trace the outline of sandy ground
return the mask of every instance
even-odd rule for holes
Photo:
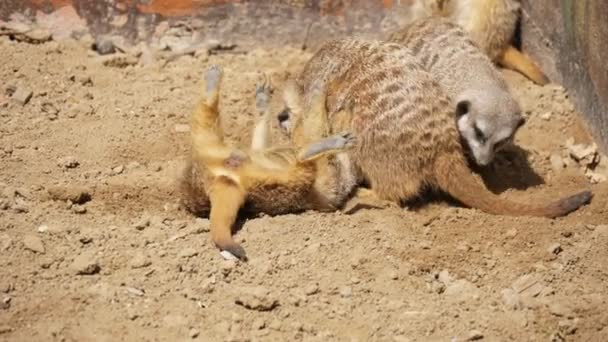
[[[174,182],[188,150],[186,125],[205,68],[212,63],[222,64],[227,72],[220,104],[226,130],[235,142],[246,141],[255,116],[252,90],[262,71],[270,72],[301,65],[311,54],[288,48],[249,51],[244,54],[185,56],[165,65],[115,67],[105,66],[77,41],[31,45],[0,37],[0,260],[0,341],[173,341],[186,340],[215,341],[457,341],[471,340],[608,341],[608,274],[604,265],[608,257],[608,183],[592,185],[564,150],[570,136],[582,143],[590,142],[563,90],[554,84],[539,88],[515,73],[505,73],[529,120],[516,139],[519,147],[502,152],[494,166],[482,171],[489,186],[503,196],[524,201],[545,201],[588,187],[596,193],[592,204],[562,219],[499,217],[460,207],[440,196],[427,196],[412,208],[361,211],[352,215],[307,213],[274,217],[262,216],[246,220],[235,238],[248,250],[249,263],[226,262],[209,241],[208,220],[194,217],[180,208]],[[568,167],[552,167],[551,156],[563,156]],[[22,105],[30,90],[33,96]]]

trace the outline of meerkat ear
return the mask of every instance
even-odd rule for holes
[[[455,115],[456,113],[456,118],[459,118],[469,113],[471,105],[471,102],[467,100],[462,100],[457,103],[456,110]]]

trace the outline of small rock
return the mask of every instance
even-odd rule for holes
[[[186,247],[179,253],[179,257],[182,258],[189,258],[198,255],[198,251],[195,249],[191,247]]]
[[[58,166],[68,169],[75,168],[79,166],[80,165],[78,160],[74,157],[72,156],[69,156],[59,159],[58,164]]]
[[[128,293],[136,296],[141,297],[145,295],[145,292],[142,290],[132,287],[125,287],[125,289]]]
[[[540,115],[541,119],[545,120],[546,121],[550,120],[550,119],[552,115],[552,113],[551,112],[547,112],[545,113],[544,113]]]
[[[95,253],[91,251],[89,251],[81,254],[75,258],[70,267],[77,275],[91,275],[95,274],[99,272],[101,268],[96,260]]]
[[[152,263],[150,259],[144,254],[142,253],[138,253],[131,259],[130,264],[131,268],[136,269],[147,267],[151,265]]]
[[[141,231],[150,226],[151,221],[150,217],[146,215],[146,216],[143,217],[138,221],[134,224],[134,228]]]
[[[52,120],[56,119],[58,114],[59,114],[59,109],[53,104],[49,102],[43,102],[41,106],[41,111],[45,113],[48,117],[51,121]]]
[[[513,229],[509,229],[505,234],[506,237],[509,238],[513,238],[517,236],[518,232],[519,231],[515,228],[511,228]]]
[[[200,335],[200,331],[196,329],[192,328],[194,329],[190,329],[189,333],[189,337],[194,339],[195,338],[199,336]]]
[[[185,133],[190,132],[190,126],[186,124],[176,124],[174,128],[176,133]]]
[[[38,237],[34,235],[28,235],[24,237],[23,242],[25,246],[25,248],[32,251],[40,254],[44,254],[45,252],[45,248],[43,243],[41,239]]]
[[[517,310],[522,308],[522,305],[520,297],[518,293],[512,289],[505,289],[501,291],[502,295],[503,302],[508,308],[513,310]]]
[[[0,292],[4,293],[8,293],[12,291],[14,288],[12,284],[7,282],[5,283],[0,283]]]
[[[112,38],[104,35],[100,35],[95,39],[95,43],[93,45],[94,50],[100,55],[106,55],[114,53],[116,51]]]
[[[555,153],[550,156],[550,160],[551,166],[554,172],[559,172],[563,170],[565,166],[564,160],[563,159],[559,154]]]
[[[112,173],[115,175],[121,174],[124,170],[124,166],[122,165],[118,165],[120,166],[117,166],[112,169]]]
[[[75,204],[84,204],[92,199],[91,192],[88,188],[80,186],[53,186],[48,188],[47,191],[49,195],[52,200],[69,201]]]
[[[23,106],[27,104],[29,102],[33,95],[33,91],[32,90],[25,86],[18,86],[14,91],[14,92],[10,98]]]
[[[46,225],[42,225],[38,227],[37,230],[40,233],[44,233],[48,231],[49,227]]]
[[[346,298],[351,297],[353,293],[352,288],[348,286],[346,286],[341,288],[340,287],[339,293],[341,297]]]
[[[244,307],[251,310],[262,311],[269,311],[275,308],[279,303],[277,299],[273,298],[269,290],[263,287],[250,287],[248,288],[243,288],[240,292],[235,299],[235,303]]]
[[[82,102],[84,103],[79,103],[71,106],[67,109],[66,114],[67,118],[73,119],[79,116],[87,116],[91,115],[95,113],[95,110],[90,104]]]
[[[9,235],[5,234],[0,234],[0,251],[4,251],[9,249],[7,248],[10,248],[13,242]]]
[[[75,204],[71,206],[72,213],[73,212],[77,214],[85,214],[87,211],[86,207],[83,205],[79,205]]]
[[[559,331],[566,335],[572,335],[576,333],[577,329],[578,318],[573,320],[563,320],[559,322],[558,323],[558,327]]]
[[[572,310],[564,303],[560,301],[553,300],[548,304],[548,308],[551,314],[552,314],[559,317],[567,317],[567,318],[572,316]]]
[[[318,284],[311,284],[305,287],[307,288],[304,289],[304,293],[309,296],[313,295],[319,292],[319,289]]]
[[[463,279],[459,279],[446,286],[444,293],[444,295],[452,300],[460,302],[464,302],[479,298],[479,294],[480,290],[473,284]]]
[[[467,335],[466,341],[475,341],[480,340],[484,338],[483,334],[479,331],[477,330],[471,330]]]
[[[3,298],[3,299],[0,303],[0,310],[6,310],[10,308],[11,304],[11,297],[7,296]]]
[[[557,255],[561,253],[562,252],[562,248],[560,244],[558,243],[554,243],[550,245],[547,250],[550,254],[554,254]]]
[[[220,252],[220,254],[225,260],[230,261],[235,261],[235,262],[239,261],[239,259],[227,250],[224,250]]]

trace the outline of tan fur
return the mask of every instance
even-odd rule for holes
[[[418,59],[424,68],[437,79],[454,103],[454,108],[460,108],[457,112],[458,127],[477,164],[486,165],[492,161],[496,152],[513,140],[514,135],[523,123],[520,106],[511,94],[502,74],[494,66],[490,60],[474,43],[460,26],[440,17],[431,17],[416,21],[392,34],[388,40],[405,45]]]
[[[417,196],[426,187],[445,191],[466,205],[494,214],[558,217],[573,211],[590,199],[591,193],[587,191],[547,204],[522,204],[502,199],[486,189],[482,182],[468,169],[461,145],[458,131],[454,122],[454,110],[450,100],[441,87],[416,61],[409,51],[396,44],[348,39],[327,42],[308,62],[297,80],[300,93],[302,113],[292,112],[294,128],[291,132],[296,144],[301,137],[298,132],[307,122],[307,112],[314,100],[309,90],[327,86],[327,108],[331,131],[352,130],[357,136],[357,143],[354,148],[345,154],[349,157],[351,176],[365,181],[378,199],[392,201],[409,200]]]
[[[311,116],[314,126],[307,126],[308,137],[302,140],[301,148],[280,148],[268,146],[268,129],[263,127],[269,124],[270,112],[266,109],[269,94],[264,87],[259,87],[256,97],[263,116],[256,126],[251,151],[244,152],[228,145],[224,141],[218,109],[218,100],[221,77],[221,70],[217,67],[211,67],[206,75],[206,88],[191,117],[191,131],[192,153],[182,181],[183,198],[187,207],[197,214],[209,213],[212,240],[220,249],[228,251],[240,258],[246,258],[244,249],[232,239],[231,229],[241,207],[251,212],[264,212],[272,215],[312,209],[321,210],[335,210],[334,201],[317,192],[314,186],[317,172],[327,165],[327,155],[343,152],[353,144],[354,138],[347,134],[338,134],[324,139],[327,119],[314,119],[325,114],[325,95],[321,92],[314,96]]]
[[[547,84],[549,80],[535,63],[526,55],[515,48],[512,44],[513,37],[521,10],[519,1],[515,0],[416,0],[413,9],[413,18],[421,18],[431,16],[442,16],[448,18],[465,29],[480,48],[496,63],[504,67],[518,71],[536,83],[542,85]]]

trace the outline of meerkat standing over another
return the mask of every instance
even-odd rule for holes
[[[490,192],[468,168],[454,119],[454,108],[449,98],[434,78],[420,66],[410,51],[397,44],[349,39],[328,42],[309,60],[297,80],[296,94],[288,94],[286,104],[293,119],[291,135],[298,145],[298,132],[307,122],[308,107],[314,101],[309,89],[327,86],[327,115],[332,131],[348,130],[357,135],[357,144],[346,154],[356,176],[369,184],[372,193],[377,199],[393,201],[408,200],[417,196],[423,188],[441,189],[466,205],[493,214],[558,217],[575,210],[590,200],[592,192],[586,191],[546,204],[524,204],[506,200]],[[299,98],[302,105],[296,111],[288,99]]]
[[[413,18],[421,18],[431,16],[444,16],[465,29],[480,48],[496,63],[506,68],[518,71],[539,85],[544,85],[549,82],[548,78],[532,60],[529,56],[515,48],[512,43],[518,20],[521,13],[520,1],[516,0],[417,0],[413,6]]]
[[[315,117],[325,115],[325,94],[321,91],[315,93],[310,115],[313,126],[305,127],[308,135],[302,139],[302,149],[269,147],[268,131],[271,115],[268,109],[269,89],[266,84],[257,87],[256,94],[257,108],[263,116],[254,128],[251,151],[245,152],[229,146],[224,141],[219,114],[217,108],[222,72],[218,66],[212,66],[205,74],[206,87],[191,117],[191,132],[192,154],[181,181],[183,199],[187,208],[197,214],[209,214],[212,241],[223,251],[227,251],[238,258],[247,259],[244,249],[232,239],[232,228],[241,207],[250,212],[262,212],[273,215],[312,209],[321,210],[335,210],[332,188],[319,189],[325,193],[316,192],[315,183],[317,172],[328,167],[324,156],[346,151],[356,141],[350,134],[339,134],[323,139],[327,129],[327,119]]]
[[[511,142],[516,132],[524,123],[519,104],[513,97],[503,76],[494,66],[490,60],[473,42],[461,27],[443,18],[436,17],[418,20],[390,35],[389,41],[402,44],[410,50],[426,70],[430,72],[441,85],[453,101],[456,111],[458,128],[477,164],[486,165],[492,161],[497,151]]]

